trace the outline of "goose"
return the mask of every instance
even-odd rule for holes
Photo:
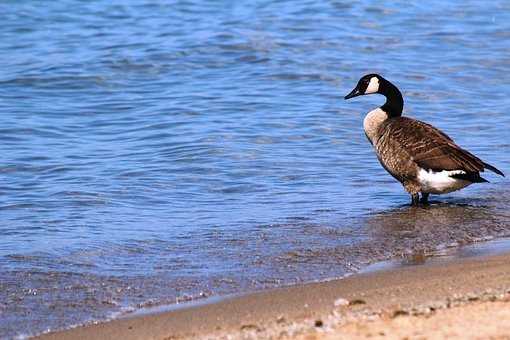
[[[444,194],[459,190],[468,186],[473,183],[489,182],[479,175],[486,169],[504,177],[502,172],[495,167],[483,161],[468,151],[458,146],[448,135],[429,124],[418,120],[402,116],[404,101],[401,93],[397,87],[378,74],[369,74],[362,77],[351,92],[345,96],[345,100],[359,96],[373,94],[383,94],[386,98],[384,105],[369,112],[364,119],[363,125],[366,136],[375,149],[376,155],[383,168],[402,184],[404,188],[411,196],[411,205],[428,204],[429,194]]]

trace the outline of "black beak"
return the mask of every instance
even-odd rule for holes
[[[345,100],[356,97],[361,95],[360,90],[359,92],[358,87],[356,87],[356,88],[352,90],[349,94],[344,97]]]

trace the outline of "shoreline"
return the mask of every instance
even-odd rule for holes
[[[236,338],[298,338],[339,336],[366,338],[357,333],[361,329],[380,328],[379,333],[387,333],[391,328],[392,323],[409,318],[428,320],[442,314],[439,321],[448,319],[448,313],[459,315],[458,308],[490,310],[490,315],[508,310],[507,329],[510,329],[510,272],[510,252],[451,259],[436,258],[422,265],[405,266],[359,273],[345,278],[290,286],[241,295],[214,298],[156,313],[137,313],[107,322],[82,326],[67,330],[53,332],[34,337],[38,339],[116,339],[147,339],[225,338],[229,336]],[[411,332],[418,322],[414,320],[409,326]],[[478,310],[475,314],[484,315]]]

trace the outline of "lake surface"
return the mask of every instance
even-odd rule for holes
[[[510,4],[506,1],[467,1],[461,5],[440,1],[253,1],[63,1],[57,2],[5,1],[0,4],[0,238],[0,339],[28,335],[122,315],[139,308],[347,275],[378,261],[408,257],[510,234],[510,187],[506,179],[490,174],[483,175],[492,182],[437,198],[429,208],[408,208],[409,196],[381,167],[362,131],[363,115],[385,101],[379,96],[342,100],[364,73],[379,72],[402,89],[406,101],[405,114],[432,123],[452,136],[460,144],[509,175],[510,133]]]

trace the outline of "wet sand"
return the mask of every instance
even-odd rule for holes
[[[374,338],[420,338],[431,339],[448,337],[459,338],[510,338],[510,253],[453,260],[435,260],[423,265],[402,267],[383,271],[359,274],[348,278],[325,282],[300,285],[222,299],[218,301],[155,314],[136,316],[44,335],[39,339],[124,339],[235,338],[295,338],[299,339]]]

